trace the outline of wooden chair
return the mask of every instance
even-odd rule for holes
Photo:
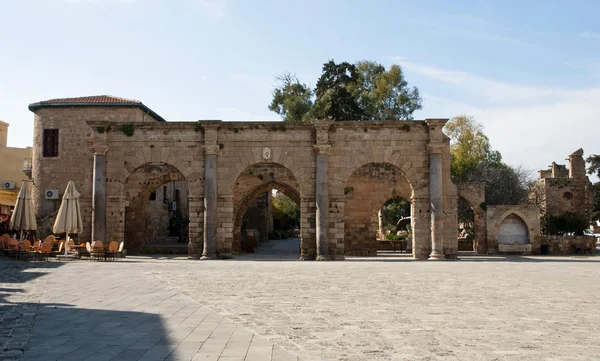
[[[33,247],[33,251],[36,252],[37,252],[41,250],[41,246],[42,244],[40,240],[38,240],[34,242]]]
[[[28,240],[24,240],[23,243],[23,250],[28,252],[31,251],[31,242]]]
[[[91,257],[95,258],[99,260],[105,256],[106,254],[103,243],[101,241],[97,240],[92,242],[91,247]]]
[[[120,242],[119,245],[117,252],[117,256],[120,258],[123,258],[123,252],[124,246],[124,242]]]
[[[119,246],[119,243],[113,240],[109,243],[108,250],[106,254],[106,257],[111,259],[114,260],[117,255],[118,250]]]
[[[43,260],[45,257],[46,261],[52,254],[52,242],[48,240],[49,241],[44,241],[41,246],[39,253],[40,260]]]
[[[71,239],[70,238],[67,244],[68,245],[67,250],[69,252],[75,252],[76,250],[74,246],[75,246],[75,242]]]

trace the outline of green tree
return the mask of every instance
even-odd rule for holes
[[[592,188],[593,194],[592,206],[591,217],[592,220],[600,220],[600,182],[594,183]],[[588,164],[587,172],[592,175],[596,175],[600,178],[600,155],[592,154],[585,160]]]
[[[412,120],[414,111],[422,109],[422,100],[416,87],[410,88],[399,65],[393,65],[386,71],[385,67],[375,62],[369,61],[361,61],[356,64],[358,76],[357,81],[352,84],[350,90],[368,120]]]
[[[444,129],[446,134],[451,140],[450,150],[451,154],[451,173],[452,179],[456,182],[465,182],[480,164],[484,163],[501,165],[502,161],[501,154],[497,151],[492,150],[489,139],[483,132],[483,128],[481,124],[477,123],[473,117],[465,115],[461,115],[453,118],[447,123]]]
[[[294,74],[286,73],[277,77],[278,85],[273,92],[273,98],[269,108],[271,110],[282,116],[284,121],[295,122],[300,122],[304,120],[313,106],[312,99],[312,92],[307,85],[300,82]]]
[[[281,192],[276,192],[272,199],[273,224],[275,229],[285,231],[292,229],[299,226],[300,213],[297,204],[290,198]]]
[[[311,116],[316,119],[339,120],[363,120],[365,115],[363,109],[360,108],[356,99],[350,91],[353,84],[358,81],[358,74],[356,70],[356,66],[347,62],[336,64],[332,59],[323,65],[322,74],[317,83],[315,90],[316,99],[314,107],[311,112]]]
[[[521,204],[526,202],[528,198],[528,190],[531,179],[531,172],[521,167],[510,166],[502,162],[501,153],[492,149],[488,138],[483,132],[483,128],[473,117],[462,115],[453,118],[447,123],[444,129],[446,134],[451,140],[450,148],[451,156],[451,176],[454,182],[476,182],[485,183],[486,197],[486,203],[490,205],[513,204]],[[470,205],[476,207],[480,205]]]
[[[284,121],[304,121],[310,119],[348,120],[411,120],[415,111],[422,108],[422,100],[416,87],[410,88],[399,65],[392,65],[388,71],[383,65],[370,61],[362,61],[352,64],[345,62],[337,64],[331,60],[323,65],[322,72],[315,89],[311,91],[306,84],[301,83],[294,75],[286,74],[277,77],[278,85],[273,92],[273,97],[269,109],[281,115]]]

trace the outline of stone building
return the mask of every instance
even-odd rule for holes
[[[9,123],[0,121],[0,214],[0,222],[4,221],[10,217],[12,207],[14,207],[19,190],[21,187],[24,179],[28,179],[31,171],[31,167],[32,147],[23,148],[9,147],[7,145]]]
[[[298,124],[265,122],[224,122],[218,121],[168,122],[141,102],[109,96],[44,100],[28,107],[34,113],[34,136],[33,169],[35,207],[39,218],[40,232],[47,231],[47,224],[52,220],[67,182],[72,179],[82,195],[81,202],[84,225],[83,239],[124,240],[129,251],[141,250],[161,230],[149,228],[148,212],[154,213],[164,201],[164,185],[173,182],[187,215],[187,243],[190,256],[206,258],[239,254],[242,250],[242,226],[244,215],[257,198],[274,189],[284,193],[300,206],[300,259],[343,259],[345,255],[371,255],[376,253],[377,212],[388,199],[399,196],[411,201],[412,252],[416,259],[457,258],[456,186],[450,180],[449,140],[441,131],[447,119],[428,119],[423,121],[345,122],[318,121]]]
[[[591,211],[593,198],[592,189],[592,185],[586,174],[585,163],[582,149],[579,149],[568,156],[569,166],[558,164],[554,161],[548,169],[539,171],[539,178],[531,188],[530,198],[540,206],[541,213],[545,215],[560,215],[566,212],[572,212],[576,213],[587,214]]]

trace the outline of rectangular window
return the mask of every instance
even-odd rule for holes
[[[43,129],[43,157],[58,157],[59,139],[59,134],[58,129]]]
[[[153,201],[156,200],[156,191],[154,191],[150,193],[149,200]]]

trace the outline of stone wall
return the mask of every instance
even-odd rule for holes
[[[567,236],[547,235],[543,235],[541,238],[541,244],[549,246],[549,254],[565,254],[582,253],[584,249],[589,249],[589,253],[596,253],[596,241],[595,237],[585,236]]]
[[[80,237],[89,240],[91,235],[91,209],[92,179],[94,152],[90,145],[95,129],[91,128],[85,121],[104,120],[107,124],[112,123],[114,133],[120,133],[120,124],[127,122],[157,122],[138,108],[116,107],[64,107],[62,108],[43,108],[35,111],[32,162],[32,175],[35,185],[33,192],[34,206],[38,220],[38,235],[42,238],[51,233],[50,229],[59,206],[64,191],[69,180],[74,181],[76,188],[81,195],[80,203],[83,220],[83,232]],[[43,147],[43,129],[59,129],[59,148],[57,157],[44,157],[42,153]],[[59,199],[46,199],[45,194],[46,189],[59,189]],[[120,224],[122,228],[123,219]]]
[[[536,254],[540,253],[540,212],[538,206],[530,205],[500,205],[496,206],[487,206],[487,253],[494,253],[501,252],[498,241],[499,232],[502,225],[508,218],[516,217],[525,223],[527,230],[528,244],[531,245],[531,252]],[[524,252],[525,247],[521,245],[504,245],[507,252]]]
[[[458,183],[457,188],[458,196],[463,198],[472,208],[474,215],[474,223],[475,233],[474,238],[471,242],[473,248],[469,251],[474,251],[479,254],[483,254],[487,253],[486,236],[487,231],[486,226],[486,210],[487,208],[485,204],[485,183]],[[461,250],[468,250],[464,248]]]
[[[413,256],[418,259],[427,259],[432,247],[432,229],[429,178],[430,154],[440,154],[440,211],[443,215],[436,224],[436,243],[447,258],[455,258],[458,248],[456,233],[456,188],[450,179],[449,139],[442,134],[443,120],[372,122],[320,122],[296,124],[263,122],[164,122],[148,121],[148,116],[135,107],[84,107],[40,108],[35,110],[34,175],[41,188],[64,188],[68,180],[74,180],[80,192],[85,231],[81,238],[88,238],[91,227],[91,193],[94,154],[106,154],[106,199],[107,239],[125,240],[125,233],[146,231],[144,211],[150,192],[169,182],[179,181],[187,184],[190,220],[188,249],[191,256],[200,257],[206,242],[222,256],[240,251],[241,216],[252,200],[272,189],[278,189],[300,204],[301,216],[301,258],[316,259],[318,232],[323,258],[342,259],[346,253],[345,229],[373,228],[373,240],[377,231],[371,218],[375,218],[377,210],[389,198],[399,193],[412,201]],[[43,129],[56,128],[60,130],[59,156],[54,159],[41,157]],[[205,211],[214,188],[205,188],[206,177],[205,160],[216,158],[216,212]],[[326,203],[317,209],[316,186],[318,156],[325,160],[328,168],[324,182]],[[50,219],[59,202],[45,200],[42,193],[35,194],[37,214]],[[370,204],[362,210],[348,194],[349,189],[353,189],[357,197],[363,197]],[[360,253],[368,254],[377,246],[355,241]],[[129,247],[141,246],[140,235],[128,234]],[[399,183],[393,185],[383,176],[392,170]],[[122,123],[130,123],[130,134],[121,130]],[[317,229],[317,214],[322,225],[319,233]],[[363,212],[371,214],[368,218],[356,214]],[[210,235],[215,224],[216,239]]]

